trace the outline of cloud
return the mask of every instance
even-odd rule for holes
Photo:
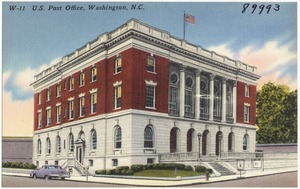
[[[292,91],[293,90],[297,89],[297,72],[293,71],[297,65],[295,66],[297,62],[297,52],[292,50],[293,46],[293,42],[281,43],[277,40],[271,40],[266,42],[261,46],[253,45],[251,44],[237,51],[231,49],[228,44],[222,44],[209,47],[208,49],[212,50],[218,53],[218,54],[227,56],[235,59],[240,60],[245,63],[257,67],[258,74],[262,76],[257,82],[258,84],[258,90],[266,83],[270,81],[280,84],[288,85]]]
[[[22,72],[16,73],[16,76],[13,76],[12,71],[3,72],[3,79],[2,83],[3,89],[2,94],[3,102],[2,117],[3,115],[2,125],[3,123],[2,134],[4,136],[32,136],[33,132],[33,90],[30,85],[33,81],[34,76],[43,70],[56,63],[60,60],[56,58],[49,63],[51,64],[42,64],[39,68],[33,69],[30,67],[25,68]],[[25,99],[19,99],[15,97],[19,94],[17,93],[28,94],[29,97]]]
[[[30,85],[34,80],[34,76],[44,70],[60,61],[60,58],[55,58],[49,63],[51,64],[44,64],[42,65],[38,68],[34,69],[30,67],[25,68],[22,72],[18,72],[16,75],[14,82],[15,87],[16,87],[22,92],[26,94],[31,94],[33,93],[33,89]]]
[[[12,79],[12,73],[13,72],[9,71],[3,73],[3,90],[2,95],[3,101],[2,118],[3,116],[2,122],[3,126],[2,131],[2,135],[5,136],[32,136],[33,130],[33,98],[32,98],[25,100],[13,100],[13,96],[12,92],[5,91],[5,87],[10,79]]]

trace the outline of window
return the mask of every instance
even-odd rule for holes
[[[47,101],[51,100],[51,89],[49,89],[51,88],[47,89],[46,96]]]
[[[69,83],[69,89],[70,91],[74,90],[74,78],[72,78],[74,77],[70,78]]]
[[[192,111],[192,91],[188,90],[186,90],[185,93],[185,113],[187,117],[191,117]]]
[[[200,85],[200,112],[202,116],[201,115],[201,118],[205,118],[203,116],[208,116],[209,106],[209,98],[210,100],[209,91],[209,85],[208,78],[206,76],[202,76],[202,74],[200,80],[201,80]]]
[[[248,97],[250,96],[250,92],[249,85],[247,83],[245,86],[245,96]]]
[[[115,90],[114,98],[115,96],[114,101],[114,108],[116,109],[121,108],[121,100],[122,90],[121,85],[117,86],[116,85],[114,92]]]
[[[153,148],[153,129],[151,125],[150,125],[146,126],[146,127],[144,131],[144,147],[147,148]]]
[[[118,166],[118,159],[112,159],[112,166]]]
[[[42,146],[41,141],[42,140],[38,139],[37,144],[37,154],[40,155],[41,155],[42,150]]]
[[[147,59],[147,71],[151,72],[155,72],[155,61],[154,57],[150,57],[150,55]]]
[[[147,85],[146,88],[146,107],[151,108],[155,108],[155,86],[149,85]]]
[[[80,117],[84,116],[85,112],[85,98],[83,97],[82,96],[79,100],[79,117]]]
[[[38,128],[42,128],[42,112],[38,112]]]
[[[56,93],[57,97],[60,97],[61,95],[61,87],[59,83],[56,87]]]
[[[97,77],[97,68],[96,67],[92,67],[91,72],[91,82],[92,82],[96,81]]]
[[[220,117],[221,115],[221,107],[222,103],[221,94],[222,94],[221,87],[221,82],[218,80],[214,80],[214,112],[214,116]]]
[[[41,93],[38,93],[38,104],[41,104]]]
[[[47,154],[51,154],[51,142],[49,138],[46,139],[47,149]]]
[[[97,149],[97,134],[95,130],[92,130],[91,135],[91,149],[93,150]]]
[[[47,115],[47,126],[50,126],[51,124],[51,109],[47,109],[47,113],[46,111]]]
[[[61,153],[61,140],[60,136],[57,136],[56,139],[56,151],[57,153]]]
[[[91,112],[92,114],[97,112],[97,93],[92,93],[91,96]]]
[[[55,165],[58,165],[58,160],[55,160]]]
[[[115,148],[121,148],[122,146],[122,131],[120,127],[118,125],[115,130]]]
[[[243,138],[243,150],[246,150],[244,151],[248,150],[248,146],[249,142],[248,144],[249,140],[248,142],[249,138],[248,134],[245,134]]]
[[[74,137],[72,133],[70,133],[69,136],[69,151],[72,152],[74,151]]]
[[[249,119],[250,105],[246,104],[244,106],[244,122],[249,123]]]
[[[123,58],[119,57],[115,60],[115,72],[114,73],[116,74],[121,72],[122,68],[122,59]]]
[[[60,123],[61,121],[61,106],[60,105],[56,107],[56,119],[57,123]]]
[[[69,101],[69,119],[74,119],[74,100],[70,100],[72,101]]]
[[[234,134],[232,131],[228,136],[228,152],[233,152],[234,150]]]
[[[147,164],[153,164],[155,162],[155,158],[147,158]]]
[[[92,167],[94,163],[93,160],[89,159],[89,166]]]
[[[169,114],[174,116],[178,116],[178,79],[179,81],[178,76],[176,73],[171,73],[169,80],[170,80],[169,95]]]
[[[232,90],[232,86],[231,84],[227,82],[226,87],[226,116],[229,117],[233,117],[233,102],[232,98],[233,100]]]
[[[82,86],[86,85],[85,84],[85,75],[83,71],[82,73],[80,73],[79,81],[79,85]]]

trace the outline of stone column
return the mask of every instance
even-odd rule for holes
[[[215,74],[210,74],[210,101],[209,105],[210,103],[209,108],[209,120],[212,121],[213,121],[214,104],[214,82]]]
[[[196,73],[196,84],[195,88],[196,92],[195,99],[195,119],[200,119],[200,76],[201,70],[198,70],[197,68]]]
[[[233,109],[233,122],[235,125],[236,121],[237,113],[236,107],[237,109],[237,81],[233,81],[233,103],[232,101]]]
[[[226,121],[226,83],[227,79],[226,78],[222,78],[222,122],[225,123]]]
[[[182,65],[181,67],[180,74],[180,109],[179,113],[180,117],[184,117],[185,113],[185,71],[187,66]]]

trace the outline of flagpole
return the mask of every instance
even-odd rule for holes
[[[185,10],[184,12],[184,16],[183,20],[184,24],[183,34],[183,38],[185,41]]]

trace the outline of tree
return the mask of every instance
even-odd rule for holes
[[[257,142],[261,144],[264,143],[293,143],[297,142],[297,90],[290,93],[288,87],[284,85],[277,85],[271,82],[265,84],[259,92],[258,90],[257,99],[257,123],[258,127],[257,136]]]

